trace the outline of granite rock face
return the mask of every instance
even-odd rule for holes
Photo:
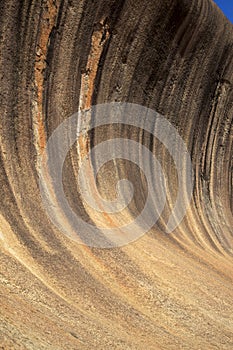
[[[233,27],[211,0],[169,0],[127,1],[77,0],[9,0],[0,2],[0,57],[1,61],[0,116],[0,192],[1,304],[0,349],[181,349],[233,349],[233,297],[232,278],[233,174]],[[194,174],[193,198],[183,221],[171,235],[165,233],[166,223],[174,204],[179,185],[172,157],[155,139],[135,128],[131,130],[117,126],[97,128],[94,132],[86,133],[71,149],[64,165],[63,174],[65,195],[74,211],[94,224],[113,226],[120,220],[128,220],[136,212],[142,210],[147,192],[145,179],[137,167],[123,160],[109,162],[100,172],[98,179],[100,192],[104,198],[113,199],[116,194],[116,181],[126,177],[130,179],[135,188],[133,201],[120,217],[96,212],[88,207],[78,192],[77,177],[80,162],[90,148],[109,138],[127,136],[153,150],[159,149],[159,159],[168,178],[169,193],[164,211],[156,224],[147,234],[130,244],[112,249],[99,249],[81,245],[65,236],[49,219],[42,202],[39,187],[40,163],[47,141],[57,127],[75,112],[88,109],[93,105],[109,102],[124,102],[137,104],[157,111],[173,124],[184,141],[191,156]]]

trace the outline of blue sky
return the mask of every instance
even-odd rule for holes
[[[220,8],[224,13],[227,18],[233,23],[233,0],[214,0],[214,1]]]

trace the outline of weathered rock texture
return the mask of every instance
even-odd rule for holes
[[[1,349],[191,349],[233,349],[232,231],[233,223],[232,215],[233,79],[233,28],[213,2],[208,0],[117,0],[19,0],[3,0],[0,4],[1,21],[0,52],[1,66],[0,111],[0,189],[1,211],[0,217],[1,271]],[[93,104],[113,101],[126,101],[152,108],[168,118],[176,127],[191,153],[195,176],[194,194],[190,209],[179,228],[170,236],[164,234],[164,223],[173,204],[171,200],[157,225],[141,239],[125,247],[106,250],[87,248],[68,239],[51,224],[42,205],[38,185],[38,164],[47,139],[59,124],[78,110],[88,108]],[[74,209],[93,221],[102,219],[85,209],[76,189],[77,147],[73,147],[64,170],[66,194]],[[79,152],[86,152],[90,142],[96,143],[122,131],[100,130],[79,142]],[[107,182],[103,171],[100,177],[109,195],[114,196],[117,177],[113,164],[109,164],[109,170],[115,175]],[[147,145],[151,144],[150,137],[134,130],[133,138]],[[168,171],[172,167],[172,160],[164,150],[160,160]],[[140,208],[144,194],[137,190],[135,200]],[[131,181],[137,183],[137,169],[130,168]],[[129,165],[121,163],[119,167],[124,175]],[[171,186],[176,191],[175,175]],[[112,219],[105,216],[106,226]]]

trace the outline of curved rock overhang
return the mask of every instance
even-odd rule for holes
[[[0,226],[1,262],[1,340],[4,349],[154,349],[232,349],[232,302],[233,298],[232,277],[233,266],[232,257],[233,198],[232,194],[233,100],[233,28],[213,2],[208,0],[177,0],[121,1],[65,0],[25,1],[7,0],[0,3],[1,112],[0,125],[0,193],[1,203]],[[72,147],[65,161],[63,175],[65,194],[74,212],[93,224],[114,227],[118,221],[128,220],[143,208],[148,191],[145,178],[137,166],[123,160],[111,161],[102,168],[98,176],[99,191],[105,199],[115,199],[117,181],[126,177],[134,184],[134,197],[130,206],[118,215],[98,213],[87,206],[78,190],[77,177],[81,161],[90,148],[108,139],[121,136],[141,143],[157,155],[167,179],[168,191],[164,210],[156,224],[141,238],[127,245],[110,249],[100,249],[81,245],[65,236],[49,219],[42,202],[39,184],[41,158],[49,138],[57,127],[74,113],[89,109],[94,105],[111,102],[132,103],[149,108],[164,116],[176,129],[184,141],[191,156],[194,175],[193,197],[184,219],[172,234],[165,234],[166,223],[173,209],[179,186],[173,159],[159,141],[140,129],[116,125],[102,126],[84,134]]]

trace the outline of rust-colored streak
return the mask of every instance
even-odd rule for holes
[[[91,49],[89,54],[87,63],[85,71],[82,75],[81,80],[81,84],[80,101],[79,106],[80,110],[90,109],[94,88],[94,84],[98,68],[99,63],[104,46],[109,37],[108,25],[103,25],[104,21],[100,21],[98,29],[94,30],[92,37],[91,44]]]
[[[35,72],[36,102],[36,110],[35,133],[36,137],[37,151],[41,154],[46,144],[46,135],[44,125],[43,106],[42,108],[43,100],[44,73],[46,66],[46,61],[47,51],[49,43],[49,37],[52,29],[55,24],[57,16],[58,8],[58,1],[47,0],[44,5],[42,9],[41,21],[38,32],[38,37],[36,49],[36,57],[34,70]]]
[[[91,47],[86,66],[85,70],[81,77],[81,85],[79,101],[79,110],[84,111],[90,109],[94,90],[95,79],[97,74],[99,64],[104,45],[109,38],[108,26],[104,24],[104,20],[101,20],[98,26],[93,32],[91,40]],[[90,115],[86,119],[81,121],[81,127],[84,132],[82,136],[78,139],[78,153],[81,161],[88,152],[89,148],[89,144],[87,134],[85,134],[85,130],[87,129],[90,122]]]
[[[82,75],[81,80],[81,85],[79,103],[79,107],[80,111],[84,111],[90,109],[91,107],[95,81],[101,56],[103,51],[104,45],[109,38],[109,33],[108,26],[104,24],[104,19],[98,24],[98,28],[93,31],[91,42],[91,47],[85,71]],[[80,164],[89,151],[89,143],[88,134],[84,132],[89,129],[88,128],[90,122],[91,114],[85,113],[85,119],[80,122],[83,133],[78,140],[78,152]],[[117,228],[119,224],[118,221],[113,219],[112,215],[106,214],[103,208],[102,215],[96,215],[90,207],[85,205],[87,213],[92,217],[94,216],[94,219],[97,225],[104,226],[111,228]],[[92,188],[95,188],[95,180],[93,176],[92,166],[90,165],[88,176],[92,184]],[[94,198],[100,209],[102,208],[102,204],[99,199],[98,195],[93,192]]]

